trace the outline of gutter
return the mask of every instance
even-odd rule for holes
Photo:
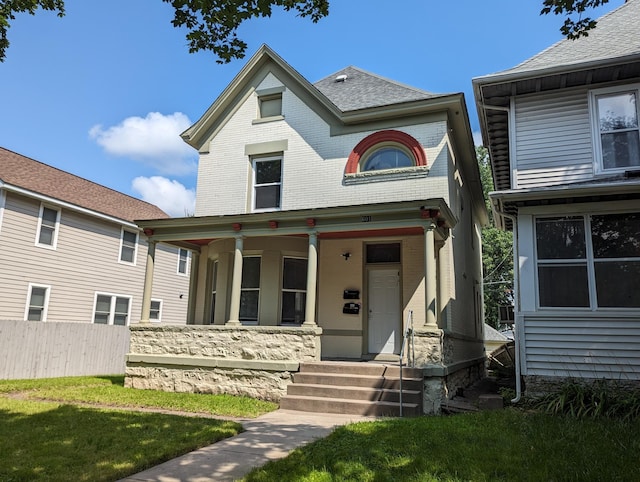
[[[521,378],[521,349],[520,330],[521,328],[518,315],[520,311],[519,267],[518,262],[519,261],[518,248],[518,226],[516,217],[494,208],[494,212],[500,216],[511,220],[513,228],[513,255],[514,277],[514,336],[515,356],[516,396],[510,402],[514,404],[521,400],[522,393]]]

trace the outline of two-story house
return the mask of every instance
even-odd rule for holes
[[[620,380],[637,382],[640,378],[640,297],[636,289],[640,283],[640,132],[638,102],[640,95],[640,1],[632,0],[598,20],[597,28],[579,40],[563,40],[510,70],[473,79],[484,144],[489,148],[496,191],[490,194],[498,223],[514,232],[516,290],[515,320],[520,359],[518,366],[530,390],[537,391],[567,378]]]
[[[146,238],[133,220],[142,217],[168,218],[167,214],[155,206],[0,147],[0,319],[51,322],[91,323],[111,325],[127,325],[138,322],[141,311],[147,246]],[[155,322],[181,324],[186,323],[189,288],[189,251],[163,244],[158,250],[154,288],[151,294],[150,318]]]
[[[437,411],[443,398],[482,375],[484,362],[481,245],[479,229],[486,219],[474,147],[463,94],[436,94],[409,87],[351,66],[312,84],[270,49],[263,45],[205,113],[182,137],[200,152],[195,217],[137,221],[152,242],[178,243],[192,248],[195,274],[189,324],[200,325],[160,331],[151,327],[134,327],[128,373],[130,386],[196,391],[226,391],[279,400],[302,363],[317,361],[371,361],[396,363],[404,342],[429,389],[427,411]],[[406,328],[413,326],[412,343],[405,341]],[[146,288],[149,293],[153,286],[149,277]]]

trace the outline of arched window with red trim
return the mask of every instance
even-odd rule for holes
[[[410,135],[400,131],[392,130],[383,130],[370,135],[361,140],[351,152],[346,165],[345,174],[355,174],[364,172],[381,171],[408,168],[419,166],[427,166],[427,161],[424,150],[418,141]]]

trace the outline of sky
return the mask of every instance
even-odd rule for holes
[[[312,83],[350,65],[417,88],[436,93],[464,92],[474,137],[480,143],[478,119],[472,91],[472,78],[511,68],[562,39],[559,29],[564,19],[553,15],[539,16],[543,0],[395,0],[331,0],[329,16],[317,23],[277,9],[271,18],[250,20],[237,33],[248,44],[247,57],[220,66],[211,52],[189,53],[184,30],[172,27],[173,7],[160,0],[66,0],[66,15],[61,19],[51,12],[38,11],[35,16],[18,13],[7,34],[11,43],[0,69],[0,146],[108,187],[155,204],[172,216],[185,216],[194,212],[198,154],[178,136],[203,114],[262,44],[267,44],[288,63]],[[625,0],[614,0],[590,14],[596,18],[623,4]]]

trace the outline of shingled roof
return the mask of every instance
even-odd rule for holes
[[[320,80],[313,84],[320,92],[343,112],[403,103],[407,102],[432,99],[449,94],[436,94],[402,84],[352,66],[349,66]]]
[[[93,182],[0,147],[0,183],[15,187],[38,194],[85,209],[132,223],[136,219],[169,218],[167,214],[156,206]]]
[[[516,66],[510,69],[491,75],[506,75],[530,72],[549,69],[560,66],[567,68],[572,65],[587,64],[640,55],[640,36],[638,36],[638,22],[640,18],[640,0],[628,0],[623,5],[598,19],[596,28],[590,31],[587,36],[574,40],[564,39]]]

